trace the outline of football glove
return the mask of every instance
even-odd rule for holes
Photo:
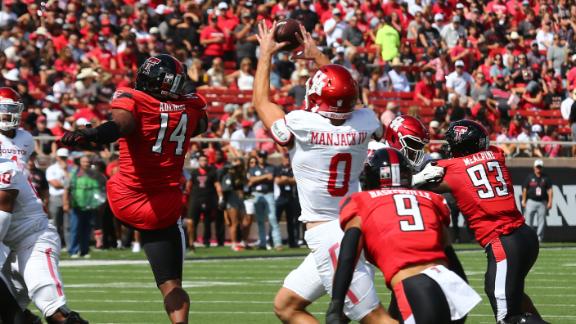
[[[412,180],[412,186],[415,187],[428,183],[434,183],[439,182],[443,179],[445,171],[443,167],[439,167],[436,162],[431,162],[424,167],[422,171],[413,175]]]
[[[70,131],[66,132],[62,137],[60,141],[63,145],[71,147],[87,146],[90,142],[94,141],[97,135],[97,130],[94,128],[79,129],[81,130]]]

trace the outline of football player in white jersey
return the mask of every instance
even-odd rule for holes
[[[25,171],[28,160],[34,151],[34,140],[32,135],[27,131],[19,127],[21,115],[24,109],[21,97],[17,92],[10,88],[6,87],[0,87],[0,157],[13,160],[17,162],[20,169]]]
[[[308,305],[331,290],[336,258],[343,233],[338,224],[340,198],[359,190],[359,175],[366,157],[368,143],[372,137],[382,137],[382,128],[373,111],[366,109],[354,110],[358,94],[358,86],[347,69],[339,65],[334,65],[320,52],[309,34],[301,27],[305,58],[314,59],[319,68],[307,82],[305,101],[306,109],[284,113],[281,107],[270,101],[269,79],[272,56],[286,44],[274,42],[273,34],[276,24],[269,30],[263,23],[259,27],[260,56],[255,78],[253,98],[257,113],[278,144],[288,147],[302,210],[299,220],[306,224],[305,238],[311,252],[300,265],[287,276],[274,301],[275,313],[283,323],[319,323],[306,309]],[[363,262],[359,262],[344,307],[345,313],[350,319],[366,323],[396,323],[388,315],[380,303],[375,290],[372,270]]]
[[[70,311],[67,307],[61,278],[58,269],[60,250],[60,240],[55,228],[49,223],[41,201],[34,190],[27,176],[13,160],[0,159],[0,225],[0,239],[10,250],[18,264],[18,273],[23,279],[30,298],[42,313],[49,324],[83,324],[88,322],[84,320],[75,312]]]
[[[32,135],[25,130],[19,128],[21,114],[24,108],[20,95],[10,87],[0,87],[0,158],[10,159],[16,162],[19,168],[24,171],[30,157],[34,150],[34,141]],[[7,273],[11,272],[10,266],[3,267],[10,251],[9,248],[0,242],[0,266],[6,274],[4,277],[0,272],[0,280],[3,280],[7,286],[14,288],[6,278],[11,276]],[[26,305],[29,301],[26,296],[19,295],[18,298],[21,305]]]

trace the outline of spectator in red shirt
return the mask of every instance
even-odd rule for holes
[[[568,71],[566,75],[567,83],[567,88],[570,89],[574,88],[576,85],[576,54],[575,54],[571,56],[570,60],[571,64],[571,68]]]
[[[117,64],[113,54],[106,48],[108,42],[105,37],[100,36],[98,39],[98,44],[92,50],[87,53],[86,57],[91,61],[94,66],[103,68],[105,70],[117,70]]]
[[[224,46],[225,40],[223,31],[217,26],[217,21],[218,17],[214,15],[209,17],[209,22],[208,26],[204,27],[200,34],[200,43],[204,46],[204,50],[203,63],[205,69],[211,67],[213,59],[217,57],[222,57],[224,54]]]
[[[452,61],[454,62],[458,60],[462,60],[467,67],[471,67],[473,62],[473,51],[468,47],[470,47],[465,36],[460,36],[457,41],[456,45],[450,49],[450,56]]]
[[[337,1],[333,0],[329,0],[331,1],[325,0],[318,0],[314,2],[313,7],[314,5],[314,10],[319,17],[322,17],[325,12],[328,11],[332,10],[331,5],[333,3]],[[323,24],[322,20],[321,21]]]
[[[415,94],[415,99],[421,101],[423,105],[430,106],[434,99],[435,93],[435,89],[432,80],[432,72],[428,70],[421,74],[421,80],[416,83],[414,92]]]
[[[229,8],[227,3],[222,1],[218,5],[218,10],[216,10],[217,21],[217,25],[219,29],[223,32],[224,36],[224,42],[222,45],[224,53],[223,58],[226,61],[235,61],[235,40],[233,36],[235,27],[239,24],[239,19]]]
[[[328,3],[328,9],[325,10],[321,13],[317,13],[320,17],[320,22],[323,26],[325,22],[331,18],[332,18],[332,11],[333,13],[334,9],[338,9],[337,6],[338,1],[336,0],[330,0]]]
[[[541,109],[543,104],[543,90],[541,86],[537,81],[532,80],[528,82],[522,95],[522,99],[523,103],[522,108],[525,109]]]
[[[67,35],[63,33],[63,26],[58,24],[54,24],[51,35],[51,39],[54,45],[57,52],[61,51],[64,48],[68,45]]]
[[[404,9],[401,5],[399,0],[389,0],[389,1],[382,5],[382,10],[385,16],[392,16],[394,12],[395,13],[400,21],[400,22],[403,26],[404,24],[407,19],[404,13]]]
[[[119,52],[116,56],[116,61],[118,64],[118,69],[121,71],[136,71],[138,67],[137,61],[137,57],[134,51],[135,44],[132,42],[127,45],[123,52]]]
[[[454,14],[454,9],[447,0],[440,0],[435,2],[435,3],[432,7],[432,14],[436,15],[437,14],[442,14],[444,19],[444,21],[448,21],[451,19],[453,12]]]
[[[510,138],[515,138],[521,133],[523,124],[526,122],[524,118],[520,115],[516,115],[512,120],[512,122],[511,122],[508,130],[508,134]]]
[[[429,124],[429,128],[430,140],[443,140],[444,138],[444,134],[443,136],[442,131],[440,128],[440,122],[436,120],[432,120]],[[440,152],[442,148],[442,144],[428,144],[428,149],[430,153],[435,152]]]
[[[503,16],[508,14],[508,10],[505,2],[501,0],[491,0],[486,7],[486,12],[490,12],[494,13],[498,16]]]

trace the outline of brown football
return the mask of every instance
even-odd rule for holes
[[[300,33],[300,24],[296,19],[287,19],[281,20],[276,23],[276,27],[275,31],[274,36],[275,41],[279,43],[282,42],[289,42],[289,44],[282,48],[282,50],[291,51],[295,49],[301,45],[295,35],[296,33]]]

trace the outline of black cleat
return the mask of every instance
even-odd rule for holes
[[[80,317],[80,316],[77,312],[71,311],[66,318],[66,322],[65,320],[64,324],[89,324],[89,322]]]
[[[65,317],[65,320],[56,320],[52,318],[54,315],[51,316],[46,318],[48,324],[89,324],[89,322],[80,317],[80,315],[76,312],[70,310],[65,306],[63,306],[58,309],[56,313],[60,313],[61,315]]]
[[[32,313],[30,310],[26,309],[24,312],[24,315],[26,323],[33,324],[42,324],[42,322],[41,318]]]

